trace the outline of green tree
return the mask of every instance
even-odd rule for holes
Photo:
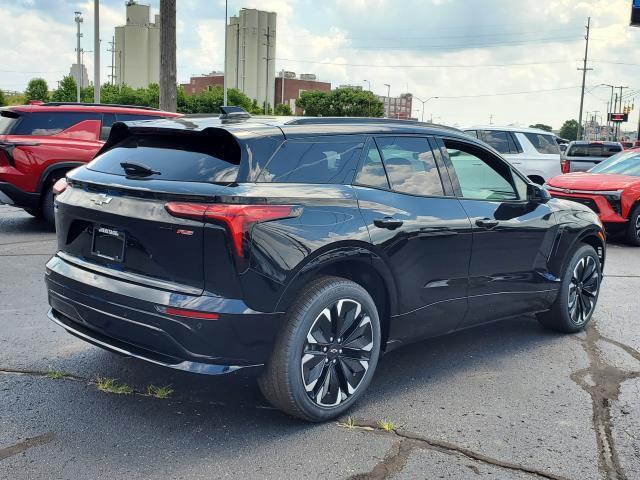
[[[81,88],[81,102],[84,103],[93,103],[94,101],[94,87],[92,85]]]
[[[248,111],[250,113],[253,115],[260,115],[264,113],[264,108],[259,105],[258,104],[256,99],[255,98],[252,102]]]
[[[4,93],[1,89],[0,91],[0,106],[4,106],[8,104],[7,103],[5,99]]]
[[[347,116],[356,117],[382,117],[384,114],[384,104],[371,92],[349,87],[344,87],[328,92],[311,91],[303,92],[296,104],[305,110],[305,115],[312,116],[332,116],[343,117]]]
[[[552,127],[548,125],[539,123],[531,125],[530,124],[530,128],[534,128],[550,132],[552,131]]]
[[[293,115],[291,108],[288,104],[277,104],[275,110],[275,115],[282,116],[289,116]]]
[[[577,136],[579,125],[575,119],[571,119],[564,122],[559,132],[559,136],[566,139],[571,140],[577,140]]]
[[[34,78],[29,81],[27,88],[25,92],[25,101],[27,102],[35,100],[44,101],[44,102],[49,101],[48,86],[45,80],[41,78]]]
[[[69,76],[65,76],[60,82],[58,88],[53,93],[51,97],[52,101],[59,102],[75,102],[77,98],[77,86],[75,81],[73,77]]]

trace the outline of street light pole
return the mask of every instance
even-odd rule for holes
[[[583,61],[583,67],[577,70],[582,70],[582,82],[579,115],[577,136],[577,140],[581,140],[581,133],[584,98],[585,89],[586,73],[588,70],[592,70],[591,68],[587,68],[588,54],[589,37],[590,29],[590,17],[588,17],[586,28],[586,33],[585,38],[586,42],[585,47],[585,53]]]
[[[435,96],[431,96],[433,97],[430,97],[425,100],[421,100],[421,99],[417,97],[413,97],[417,100],[422,103],[422,116],[421,121],[424,122],[424,113],[425,105],[429,100],[433,99],[437,99],[440,97]]]
[[[227,32],[228,10],[228,0],[225,0],[225,10],[224,33],[224,64],[223,87],[223,106],[227,106],[228,97],[227,92],[227,65]]]
[[[371,85],[370,81],[365,79],[364,81],[363,79],[363,82],[367,82],[368,86],[368,91],[371,91]]]
[[[100,103],[101,100],[100,95],[100,46],[99,31],[100,27],[99,12],[99,0],[94,0],[94,103]]]
[[[77,25],[77,46],[76,50],[77,56],[76,82],[77,102],[80,103],[81,99],[81,79],[82,75],[81,66],[81,49],[80,44],[82,35],[80,29],[80,25],[83,21],[80,11],[74,12],[75,16],[75,21]]]

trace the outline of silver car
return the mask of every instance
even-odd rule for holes
[[[622,151],[623,147],[619,142],[603,141],[571,141],[566,150],[562,155],[561,164],[562,173],[566,173],[591,170],[590,169],[611,156]]]

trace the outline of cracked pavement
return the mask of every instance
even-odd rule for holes
[[[293,420],[266,405],[253,380],[237,376],[205,377],[170,370],[110,354],[66,334],[47,320],[43,268],[55,248],[54,234],[23,212],[0,204],[0,479],[169,478],[235,478],[474,479],[640,479],[640,295],[640,249],[610,243],[603,287],[592,326],[580,335],[564,336],[544,330],[529,316],[414,344],[385,356],[364,399],[340,423],[308,424]],[[134,388],[133,395],[115,395],[98,390],[96,378],[113,378]],[[147,395],[148,385],[170,385],[174,392],[165,400]],[[391,432],[379,428],[379,421],[392,422]],[[51,371],[67,375],[54,379]]]

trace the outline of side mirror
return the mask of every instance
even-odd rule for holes
[[[528,184],[527,189],[527,199],[529,202],[540,203],[547,203],[551,199],[551,195],[549,193],[545,188],[539,185],[532,184]]]

